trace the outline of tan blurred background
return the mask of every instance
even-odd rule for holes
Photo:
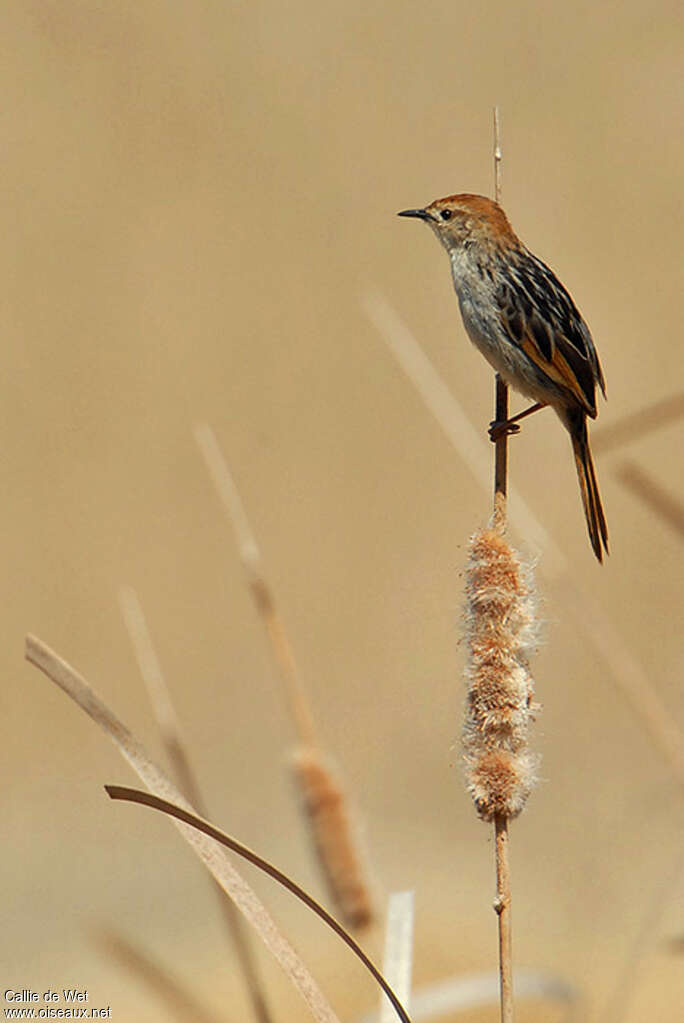
[[[102,952],[95,935],[106,926],[138,943],[227,1020],[250,1019],[209,886],[171,825],[148,812],[108,802],[102,784],[136,782],[111,745],[70,702],[22,659],[24,633],[34,631],[78,667],[157,756],[163,756],[116,600],[121,582],[139,591],[215,820],[324,896],[283,764],[294,737],[230,533],[191,434],[199,419],[212,422],[246,502],[320,724],[360,808],[381,902],[393,888],[416,888],[416,984],[495,966],[492,841],[462,790],[456,746],[462,714],[461,574],[468,535],[488,518],[490,500],[435,424],[363,311],[368,292],[380,291],[411,327],[481,432],[492,417],[492,374],[464,338],[446,260],[427,230],[394,214],[453,191],[491,192],[491,107],[503,108],[504,204],[522,238],[560,273],[591,325],[607,378],[609,399],[598,420],[604,426],[682,389],[682,13],[681,4],[409,3],[92,3],[30,1],[4,10],[2,67],[2,521],[4,790],[2,988],[81,986],[118,1021],[169,1019],[157,999]],[[684,994],[683,965],[670,943],[684,932],[684,878],[674,870],[682,838],[682,789],[565,605],[561,588],[546,583],[540,561],[545,641],[536,660],[543,781],[513,832],[516,964],[548,970],[583,990],[589,1018],[609,1020],[624,971],[634,983],[625,1020],[678,1020]],[[680,422],[598,459],[614,554],[601,570],[587,542],[567,438],[550,414],[531,419],[512,446],[512,478],[643,667],[675,721],[684,721],[681,679],[682,540],[620,484],[616,472],[628,457],[683,502]],[[375,1006],[376,991],[346,950],[290,898],[245,869],[345,1020]],[[277,967],[258,949],[277,1021],[308,1018]],[[520,1002],[520,1021],[561,1019],[552,1007]],[[498,1019],[495,1009],[458,1017],[466,1022]]]

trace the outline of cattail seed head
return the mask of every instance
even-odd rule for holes
[[[329,892],[344,921],[353,928],[361,928],[369,925],[373,918],[373,902],[358,834],[352,818],[349,803],[332,766],[318,751],[310,747],[299,747],[292,755],[291,763],[293,774],[309,823],[320,865],[327,882]]]
[[[533,682],[529,667],[529,657],[535,648],[537,635],[536,602],[531,569],[524,565],[499,533],[490,528],[476,533],[470,544],[470,555],[466,571],[466,597],[465,624],[467,647],[466,681],[468,689],[463,741],[467,785],[481,819],[491,820],[496,816],[513,817],[520,813],[536,781],[537,756],[528,750],[528,733],[535,711]]]

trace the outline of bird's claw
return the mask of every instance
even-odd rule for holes
[[[508,420],[500,421],[494,421],[490,422],[488,431],[491,442],[495,442],[502,437],[519,433],[520,429],[520,424]]]

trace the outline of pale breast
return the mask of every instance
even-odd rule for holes
[[[567,402],[560,388],[532,362],[522,349],[512,343],[501,327],[498,308],[494,300],[494,285],[486,276],[482,276],[470,267],[464,267],[462,254],[458,259],[452,258],[452,275],[464,325],[469,338],[493,368],[519,393],[536,401],[553,403],[552,397],[556,398],[559,404],[563,405]]]

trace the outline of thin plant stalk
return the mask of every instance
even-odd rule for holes
[[[494,501],[494,526],[503,536],[506,528],[507,481],[508,471],[508,436],[505,432],[495,440],[495,478]],[[497,373],[495,388],[495,418],[497,422],[503,422],[508,418],[509,402],[508,386],[498,373]]]
[[[506,526],[507,477],[508,463],[508,435],[504,430],[496,440],[495,449],[494,526],[503,536]],[[493,110],[494,142],[493,152],[494,166],[494,180],[495,202],[501,204],[502,182],[502,159],[501,136],[499,108],[495,106]],[[508,419],[509,409],[509,401],[508,386],[500,375],[496,373],[495,390],[495,422],[504,422]]]
[[[264,569],[261,552],[236,485],[213,430],[208,423],[196,425],[195,438],[217,491],[234,529],[239,553],[256,607],[264,625],[283,685],[290,714],[300,742],[305,747],[317,747],[316,732],[313,714],[299,670]]]
[[[495,905],[498,920],[501,1023],[513,1023],[512,929],[511,924],[511,891],[510,887],[508,818],[498,813],[494,818],[497,890]],[[508,436],[506,431],[502,431],[495,444],[494,493],[493,526],[501,535],[505,534],[508,466]],[[495,106],[493,111],[494,131],[494,151],[495,201],[501,203],[501,174],[502,156],[499,108]],[[509,399],[507,383],[497,373],[495,395],[495,421],[504,423],[508,418]]]
[[[500,998],[502,1023],[512,1023],[513,1017],[512,933],[510,876],[509,863],[509,839],[508,818],[502,815],[497,815],[494,822],[495,830],[497,890],[495,909],[498,917]]]
[[[365,927],[372,922],[374,913],[373,899],[363,853],[346,793],[336,777],[336,773],[318,741],[312,709],[265,570],[257,541],[233,477],[213,431],[207,423],[195,428],[195,438],[219,495],[233,526],[239,552],[256,606],[267,633],[286,696],[287,705],[300,743],[291,760],[292,772],[319,863],[330,895],[348,925],[355,928]]]

